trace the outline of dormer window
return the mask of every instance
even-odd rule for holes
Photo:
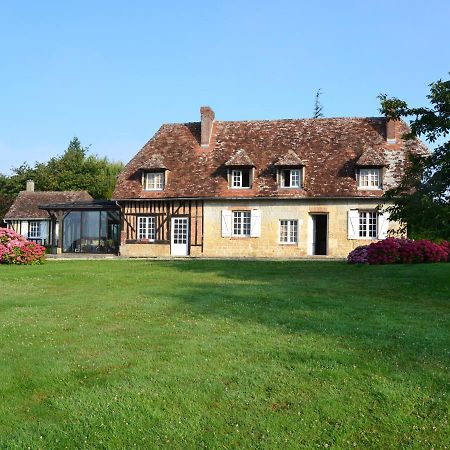
[[[243,169],[232,169],[231,172],[230,183],[230,187],[234,189],[243,189],[247,188],[247,189],[251,187],[251,174],[252,170],[247,168]]]
[[[160,191],[164,190],[165,180],[165,173],[161,171],[159,172],[144,172],[144,178],[143,182],[144,190],[151,191]]]
[[[280,186],[283,188],[302,188],[302,171],[299,167],[294,169],[280,169]]]
[[[358,184],[358,188],[363,189],[382,189],[381,182],[381,168],[359,168],[357,172]]]

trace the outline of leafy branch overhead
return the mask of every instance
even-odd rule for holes
[[[450,80],[445,81],[439,80],[430,85],[430,92],[427,97],[430,103],[430,107],[420,107],[412,108],[404,101],[397,98],[389,98],[384,94],[379,96],[381,104],[380,111],[391,119],[410,118],[410,132],[403,137],[409,139],[421,137],[430,143],[439,143],[429,156],[410,156],[410,163],[399,186],[387,192],[385,198],[394,202],[393,206],[387,209],[391,214],[392,219],[399,220],[408,225],[409,233],[418,237],[427,237],[433,239],[450,239],[450,141],[448,137],[450,130]]]

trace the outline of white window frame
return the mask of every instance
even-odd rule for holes
[[[379,214],[375,211],[363,211],[361,210],[357,212],[359,216],[358,223],[358,239],[377,239],[378,235],[379,218]]]
[[[137,230],[138,236],[138,240],[142,240],[144,239],[148,240],[152,242],[156,240],[156,216],[138,216],[137,221],[138,219]]]
[[[358,188],[367,190],[374,189],[382,189],[381,172],[381,168],[358,168]]]
[[[160,191],[164,190],[165,184],[165,173],[163,172],[145,172],[144,177],[144,190],[149,191]]]
[[[230,187],[233,189],[250,189],[252,184],[252,170],[250,169],[231,169],[230,174]],[[248,171],[249,179],[249,185],[247,186],[243,186],[243,173],[244,171]]]
[[[28,226],[28,238],[36,239],[37,238],[41,238],[42,228],[41,221],[29,221]]]
[[[250,210],[237,210],[232,212],[232,237],[251,237],[251,227],[252,221],[251,217],[252,215]]]
[[[294,244],[298,244],[298,219],[280,219],[279,224],[279,243],[285,245]],[[283,236],[282,231],[284,226],[286,226],[286,235],[285,233],[286,238],[284,241],[282,238]]]
[[[281,187],[287,189],[298,189],[302,187],[302,170],[301,168],[291,169],[285,168],[287,169],[281,169],[281,174],[280,179],[281,183]],[[286,186],[285,171],[289,171],[289,186]],[[296,177],[297,183],[294,185],[293,181]]]

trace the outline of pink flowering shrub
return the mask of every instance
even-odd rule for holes
[[[0,228],[0,263],[11,264],[38,264],[44,261],[45,247],[27,240],[21,235],[10,229]]]
[[[407,239],[389,238],[380,241],[374,242],[367,246],[359,246],[348,255],[347,262],[352,263],[384,264],[403,263],[428,263],[444,261],[449,261],[449,244],[446,240],[440,244],[436,244],[426,240],[415,241]]]

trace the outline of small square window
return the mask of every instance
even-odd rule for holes
[[[360,168],[358,171],[358,187],[365,189],[381,189],[381,170],[378,168]]]
[[[246,237],[250,236],[251,226],[251,211],[233,211],[233,236],[239,236]]]
[[[280,220],[280,234],[279,238],[281,243],[292,244],[298,242],[298,220]]]
[[[163,190],[164,188],[164,172],[147,172],[146,174],[145,172],[144,185],[144,189],[147,190]]]
[[[29,228],[28,237],[31,238],[40,238],[41,236],[41,222],[39,221],[30,221],[29,224]]]
[[[146,239],[154,241],[156,237],[156,218],[153,216],[142,216],[138,218],[138,239]]]
[[[230,180],[231,188],[239,189],[240,188],[250,188],[251,186],[251,169],[235,169],[231,170],[231,175]]]
[[[364,238],[371,239],[377,237],[378,213],[373,211],[366,212],[361,210],[359,213],[359,237]]]
[[[302,183],[301,182],[301,169],[284,169],[282,170],[281,171],[281,175],[280,179],[281,183],[281,187],[288,188],[300,188]]]

